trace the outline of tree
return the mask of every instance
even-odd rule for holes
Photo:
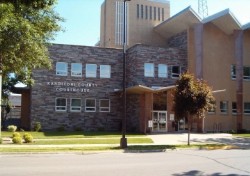
[[[197,79],[194,78],[194,76],[188,73],[184,73],[177,82],[177,86],[174,92],[174,111],[177,119],[181,119],[185,116],[188,122],[188,145],[190,145],[190,134],[194,118],[202,118],[204,117],[204,113],[214,106],[213,101],[214,103],[214,99],[211,88],[209,87],[205,81]]]
[[[64,20],[52,9],[56,2],[56,0],[0,0],[0,85],[3,79],[3,98],[7,98],[5,94],[7,90],[13,86],[14,81],[9,78],[10,73],[14,73],[15,77],[20,81],[30,86],[33,82],[31,76],[32,70],[36,68],[50,68],[51,64],[47,47],[52,40],[55,33],[61,30],[59,23]],[[4,108],[5,112],[8,112],[8,109]],[[0,101],[2,101],[2,96],[0,96]],[[1,127],[1,117],[0,119],[0,129]],[[0,87],[0,92],[2,91],[1,86]],[[1,106],[0,111],[1,113]]]
[[[23,78],[21,81],[27,84],[32,84],[31,74],[32,70],[36,68],[50,68],[51,65],[47,48],[48,44],[52,41],[55,33],[56,32],[61,30],[59,22],[64,20],[58,16],[59,15],[54,12],[53,7],[57,0],[0,0],[0,63],[1,63],[0,67],[4,80],[8,79],[8,75],[11,73],[15,73],[19,78]]]

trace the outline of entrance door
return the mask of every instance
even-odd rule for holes
[[[153,122],[152,128],[152,132],[167,132],[167,111],[153,111],[152,114],[152,124]]]

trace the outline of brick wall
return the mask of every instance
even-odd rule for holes
[[[37,121],[41,123],[44,130],[55,130],[58,128],[63,128],[66,130],[82,129],[87,131],[98,130],[120,130],[121,124],[121,117],[122,107],[119,93],[114,92],[114,89],[122,89],[122,50],[91,47],[67,45],[52,45],[49,49],[53,67],[52,70],[36,70],[32,73],[35,80],[35,84],[32,88],[31,97],[31,123],[33,124]],[[85,63],[92,64],[97,64],[97,78],[86,78],[85,73]],[[68,76],[56,76],[56,62],[68,62]],[[67,98],[67,112],[55,112],[55,98],[62,98]],[[70,63],[82,63],[82,69],[83,77],[72,77],[71,74]],[[80,98],[82,102],[81,112],[70,112],[70,98]],[[85,98],[96,98],[96,112],[85,112]],[[111,65],[111,78],[99,78],[100,66],[101,64],[106,65]],[[110,112],[99,112],[99,99],[110,99]],[[83,92],[79,91],[74,91],[73,88],[84,90]],[[63,88],[63,91],[58,91],[57,88]],[[54,85],[56,84],[63,84],[61,85]]]

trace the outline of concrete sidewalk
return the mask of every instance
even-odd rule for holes
[[[223,133],[199,134],[195,133],[191,133],[190,138],[190,143],[193,144],[220,144],[226,144],[233,145],[237,146],[241,148],[250,148],[250,138],[245,138],[235,137],[231,134]],[[149,135],[146,137],[150,137],[153,141],[155,145],[170,145],[187,144],[188,137],[188,133],[175,133],[173,134],[169,133],[167,134],[155,134]]]

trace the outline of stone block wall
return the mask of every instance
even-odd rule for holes
[[[92,47],[67,45],[51,45],[49,49],[50,56],[52,61],[52,69],[50,70],[45,69],[35,70],[33,73],[33,77],[35,81],[35,85],[32,87],[31,94],[31,126],[36,122],[41,122],[43,130],[55,130],[59,128],[62,128],[66,130],[72,130],[81,129],[87,131],[98,131],[96,130],[115,131],[120,130],[121,126],[121,114],[122,112],[121,95],[114,90],[117,89],[122,89],[122,50]],[[56,62],[68,62],[68,76],[60,76],[56,75]],[[67,98],[67,112],[57,112],[55,109],[55,98]],[[88,64],[97,64],[97,78],[86,78],[85,73],[85,65]],[[82,103],[81,112],[70,112],[70,98],[80,98]],[[71,76],[71,63],[82,63],[82,71],[83,75],[80,77],[75,77]],[[92,98],[96,99],[96,112],[85,112],[85,98]],[[100,78],[100,65],[111,65],[111,78]],[[110,99],[110,112],[100,112],[99,105],[99,99]]]

